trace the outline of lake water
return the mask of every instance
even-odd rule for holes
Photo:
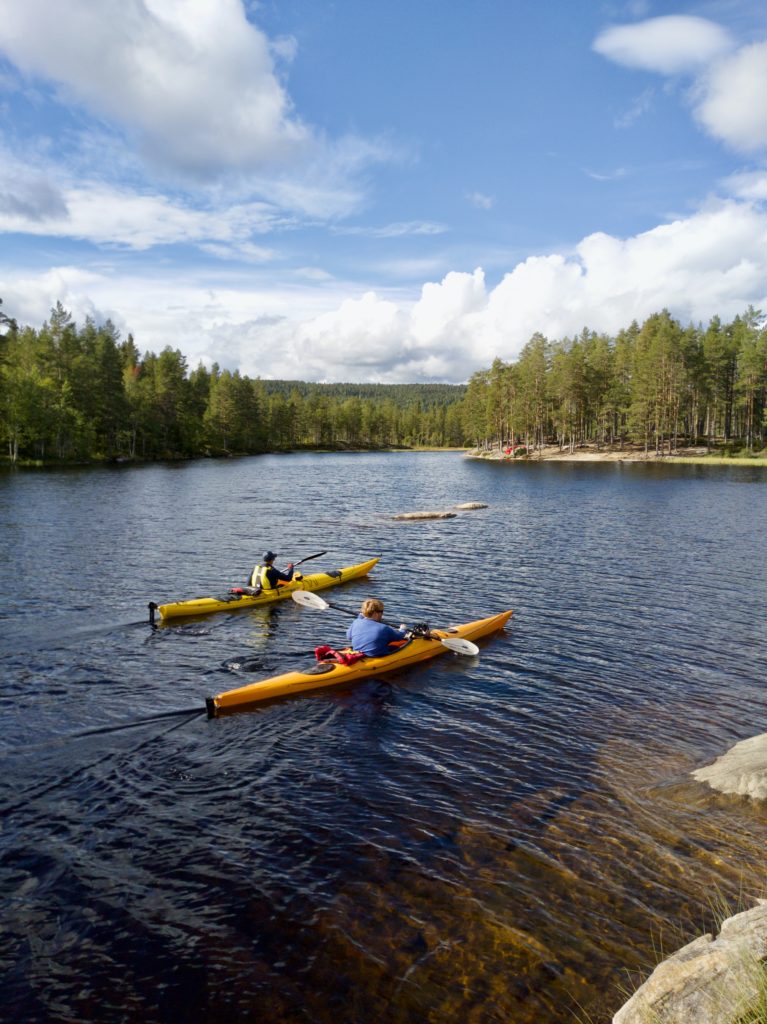
[[[767,471],[756,469],[627,464],[501,464],[444,453],[288,455],[174,465],[9,473],[0,476],[2,686],[0,849],[2,1020],[21,1022],[387,1022],[535,1022],[606,1021],[658,957],[712,926],[719,904],[740,910],[767,893],[767,808],[749,800],[715,794],[689,775],[740,740],[767,730]],[[482,643],[479,658],[446,655],[404,673],[208,721],[203,699],[252,679],[308,664],[317,643],[341,644],[349,619],[339,612],[314,613],[290,602],[151,629],[146,604],[219,592],[243,579],[268,546],[286,562],[327,548],[306,570],[334,568],[382,555],[373,577],[331,592],[331,599],[354,607],[368,594],[384,598],[390,619],[445,625],[515,608],[509,628]],[[467,500],[489,505],[444,521],[394,522],[394,513],[451,507]]]

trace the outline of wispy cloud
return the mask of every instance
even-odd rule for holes
[[[376,275],[382,275],[394,281],[403,280],[419,282],[443,274],[449,265],[449,261],[443,253],[426,257],[414,258],[403,257],[387,260],[376,261],[370,268]]]
[[[381,226],[336,226],[331,229],[333,233],[341,235],[357,235],[378,238],[392,238],[413,235],[439,235],[447,232],[448,228],[444,225],[435,222],[419,221],[410,221],[408,222],[399,222]]]
[[[648,88],[638,95],[630,106],[613,120],[616,128],[625,129],[630,127],[651,109],[655,93],[654,89]]]
[[[767,200],[767,167],[755,171],[739,173],[731,176],[724,180],[723,185],[734,195],[746,200],[761,201]]]
[[[275,250],[255,245],[249,242],[231,244],[211,243],[201,243],[198,247],[201,251],[214,256],[219,259],[256,264],[268,263],[274,261],[278,255]]]
[[[494,197],[489,196],[478,191],[474,191],[466,195],[467,200],[473,205],[481,209],[490,210],[494,205],[495,201]]]
[[[294,277],[317,282],[327,282],[333,279],[331,274],[322,268],[308,266],[295,268],[291,273]]]
[[[258,250],[248,248],[254,235],[260,235],[290,226],[291,222],[277,207],[263,202],[225,203],[222,207],[214,201],[192,204],[181,195],[168,195],[156,191],[84,180],[73,183],[53,166],[29,177],[23,162],[0,151],[0,232],[73,239],[109,247],[145,250],[155,246],[181,243],[237,246],[245,259],[252,259]]]
[[[587,168],[584,168],[584,173],[589,177],[598,181],[613,181],[625,178],[628,172],[625,168],[622,167],[610,172],[599,172],[593,171]]]

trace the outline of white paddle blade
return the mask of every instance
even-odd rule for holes
[[[296,590],[291,593],[292,599],[300,605],[318,610],[327,610],[330,606],[326,601],[314,593],[309,591],[300,590]]]
[[[468,656],[475,656],[479,654],[480,649],[475,643],[461,638],[439,638],[442,645],[456,653]]]

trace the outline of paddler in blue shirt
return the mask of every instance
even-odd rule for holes
[[[276,554],[271,551],[266,551],[262,557],[262,563],[255,566],[250,578],[249,586],[256,588],[260,586],[261,592],[277,589],[281,583],[290,583],[294,577],[294,564],[289,562],[284,572],[277,569],[273,564]],[[300,573],[295,576],[300,579]]]
[[[375,657],[385,656],[395,652],[408,640],[406,627],[402,624],[398,630],[382,622],[384,603],[377,599],[366,599],[361,606],[360,613],[347,630],[347,637],[353,650],[361,652],[368,656]]]

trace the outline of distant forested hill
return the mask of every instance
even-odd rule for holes
[[[399,408],[407,408],[419,403],[422,408],[432,408],[438,406],[443,406],[462,401],[466,394],[467,385],[427,384],[312,383],[300,381],[274,380],[259,380],[266,395],[279,395],[288,399],[294,392],[306,399],[312,395],[320,395],[333,400],[344,400],[348,398],[355,398],[378,401],[390,401]]]

